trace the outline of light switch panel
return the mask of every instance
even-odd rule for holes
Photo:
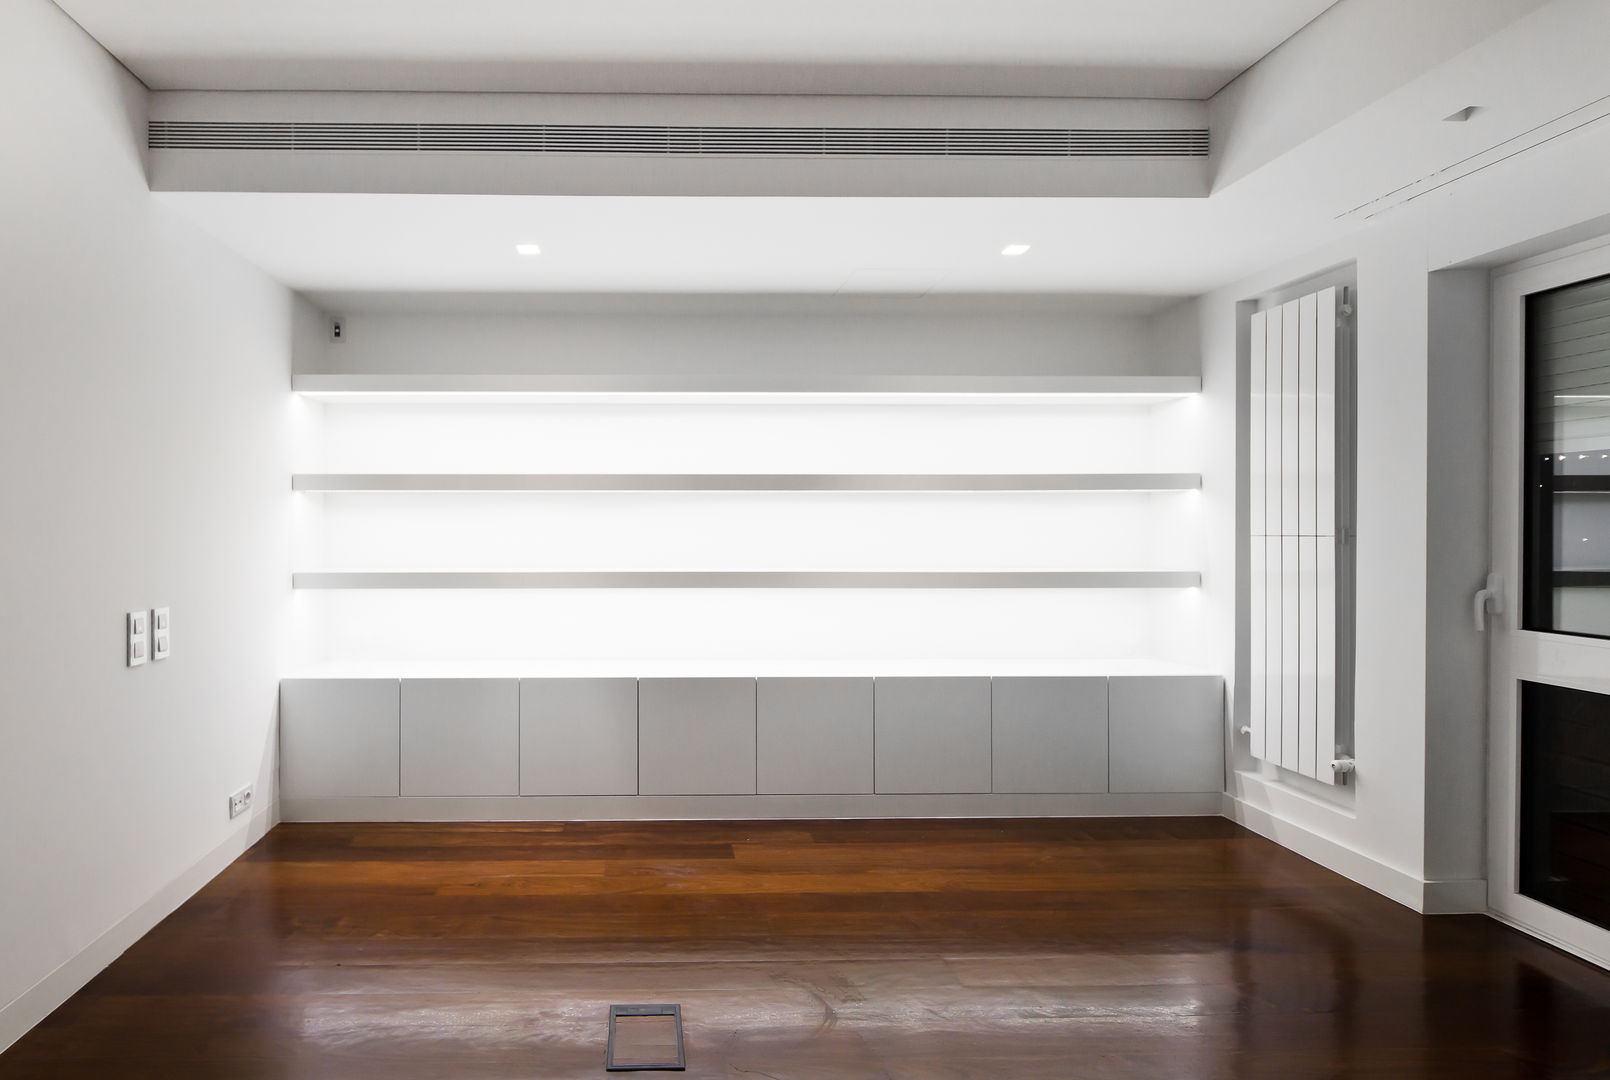
[[[151,609],[151,660],[156,661],[166,659],[171,653],[170,614],[168,607]]]
[[[142,610],[128,612],[126,618],[126,666],[133,667],[144,665],[148,658],[148,613]]]

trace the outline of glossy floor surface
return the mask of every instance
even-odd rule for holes
[[[609,1003],[682,1003],[690,1077],[919,1078],[1564,1077],[1610,1075],[1610,975],[1479,916],[1423,918],[1221,819],[281,826],[0,1059],[0,1077],[545,1078],[602,1077]]]

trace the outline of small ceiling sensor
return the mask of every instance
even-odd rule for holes
[[[522,256],[536,256],[541,254],[541,249],[539,245],[535,243],[517,243],[515,246],[516,253]]]
[[[1030,250],[1030,245],[1017,243],[1007,245],[1001,250],[1001,255],[1011,257],[1020,256],[1026,253]]]
[[[1462,123],[1468,121],[1479,111],[1479,106],[1471,105],[1463,108],[1444,118],[1444,122]]]

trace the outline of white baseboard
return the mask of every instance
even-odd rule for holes
[[[1423,883],[1423,900],[1420,910],[1425,914],[1463,914],[1488,913],[1487,893],[1489,885],[1485,879],[1429,880]]]
[[[279,806],[273,804],[251,817],[221,843],[175,879],[25,992],[0,1010],[0,1052],[4,1051],[74,995],[119,956],[258,841],[279,821]]]
[[[1223,799],[1223,815],[1282,846],[1351,880],[1423,914],[1486,913],[1486,880],[1427,881],[1378,861],[1356,850],[1281,818],[1225,792]]]
[[[1220,793],[1038,795],[980,794],[964,795],[800,795],[664,796],[546,796],[462,798],[440,797],[350,797],[285,799],[282,810],[285,821],[476,821],[818,819],[992,817],[1217,816],[1222,808]]]

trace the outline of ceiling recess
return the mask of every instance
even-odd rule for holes
[[[327,123],[152,120],[147,140],[151,150],[210,150],[588,155],[844,157],[1033,157],[1037,158],[1204,157],[1210,152],[1208,129],[1097,129],[766,126],[392,123]]]

